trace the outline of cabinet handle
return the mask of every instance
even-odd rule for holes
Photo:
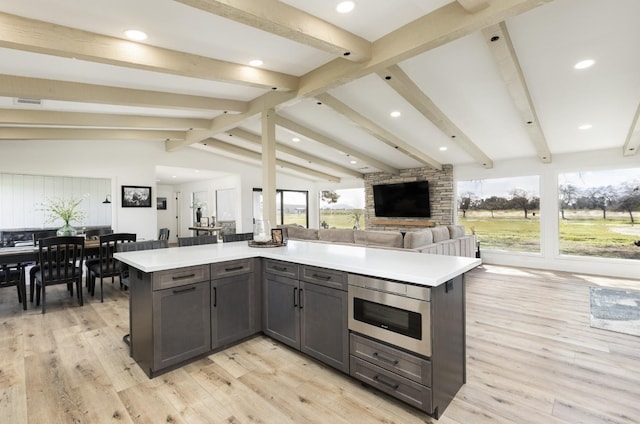
[[[196,289],[195,285],[190,287],[179,289],[174,289],[173,292],[175,294],[183,293],[193,291],[197,290]]]
[[[318,279],[322,279],[326,281],[330,280],[331,278],[331,276],[316,274],[315,273],[311,276],[314,278]]]
[[[195,277],[195,273],[190,274],[181,276],[174,276],[173,275],[172,280],[178,280],[187,279]]]
[[[390,388],[394,390],[396,390],[399,388],[399,384],[395,383],[390,383],[385,381],[381,379],[379,375],[375,375],[373,378],[373,380]]]
[[[225,268],[226,273],[227,272],[234,271],[236,270],[240,270],[243,269],[243,266],[235,266],[237,267]]]
[[[287,267],[279,266],[275,266],[275,264],[272,268],[275,270],[283,272],[286,272],[288,268]]]
[[[214,295],[213,306],[216,307],[217,305],[217,288],[215,287],[212,289],[214,290],[213,295]]]
[[[377,359],[381,360],[381,361],[389,363],[393,365],[397,365],[398,364],[398,360],[396,360],[390,359],[380,355],[378,352],[375,352],[371,355],[373,356]]]
[[[296,302],[297,295],[297,291],[298,289],[294,287],[293,290],[293,306],[296,307],[298,306]]]
[[[303,289],[299,289],[298,296],[299,309],[303,309],[303,301],[302,303],[303,295]]]

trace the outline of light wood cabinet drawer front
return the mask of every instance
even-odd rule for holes
[[[163,271],[153,272],[153,291],[169,288],[205,281],[209,281],[209,265],[199,265],[197,266],[180,268]]]
[[[301,275],[300,279],[304,281],[329,287],[345,291],[347,290],[347,273],[339,271],[305,265],[301,265]]]
[[[387,370],[423,385],[431,387],[432,383],[432,375],[431,362],[419,357],[410,354],[361,336],[351,333],[350,338],[350,354],[358,357]]]
[[[269,259],[270,260],[265,260],[265,272],[278,275],[284,276],[289,278],[298,279],[299,275],[299,269],[298,265],[282,261],[273,260]]]
[[[244,259],[242,260],[231,261],[220,263],[215,263],[211,265],[211,279],[213,280],[237,275],[247,273],[253,272],[254,268],[254,259]]]
[[[350,375],[355,378],[368,384],[402,401],[428,413],[432,413],[432,393],[431,389],[372,364],[358,358],[354,356],[350,356]]]

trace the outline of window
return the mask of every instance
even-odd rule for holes
[[[364,215],[365,207],[365,192],[364,188],[355,188],[357,189],[325,190],[320,192],[320,211],[319,215],[320,219],[320,228],[350,228],[365,229],[365,223]]]
[[[539,207],[540,201],[538,176],[525,176],[521,177],[462,181],[457,182],[458,198],[458,223],[475,232],[484,249],[495,249],[526,252],[540,252],[540,238]]]
[[[308,191],[284,190],[276,190],[276,223],[271,225],[297,224],[308,227]],[[262,189],[258,188],[253,188],[253,213],[254,219],[262,219],[263,199]]]
[[[558,178],[559,208],[559,249],[561,254],[584,256],[591,256],[615,258],[640,259],[640,248],[633,243],[640,239],[640,226],[635,225],[640,219],[640,168],[629,169],[566,173],[560,174]]]

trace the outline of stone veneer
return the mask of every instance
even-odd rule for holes
[[[443,165],[441,171],[426,167],[401,170],[397,176],[387,173],[373,173],[365,175],[365,221],[367,229],[410,231],[418,230],[423,227],[408,225],[397,225],[397,221],[414,222],[430,222],[436,225],[448,225],[453,224],[454,191],[453,186],[453,165]],[[375,217],[373,194],[372,186],[378,184],[388,184],[419,181],[426,179],[429,183],[431,218],[395,218]],[[387,225],[372,224],[372,221],[395,221]]]

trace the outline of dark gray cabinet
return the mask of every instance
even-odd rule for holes
[[[173,288],[156,291],[153,294],[154,319],[153,324],[154,370],[159,370],[181,362],[209,351],[211,346],[209,317],[210,311],[209,296],[210,286],[208,281]]]
[[[255,258],[211,265],[212,280],[211,285],[211,333],[212,349],[231,344],[261,331],[261,316],[260,285],[255,272]]]
[[[152,273],[145,273],[135,269],[130,270],[130,331],[131,355],[150,378],[165,369],[203,354],[211,350],[210,293],[209,265],[201,266],[187,267]]]
[[[264,321],[263,330],[266,334],[327,364],[346,373],[349,371],[347,315],[348,311],[346,285],[346,273],[314,267],[294,265],[266,259],[264,279]],[[292,278],[299,275],[300,279]]]

